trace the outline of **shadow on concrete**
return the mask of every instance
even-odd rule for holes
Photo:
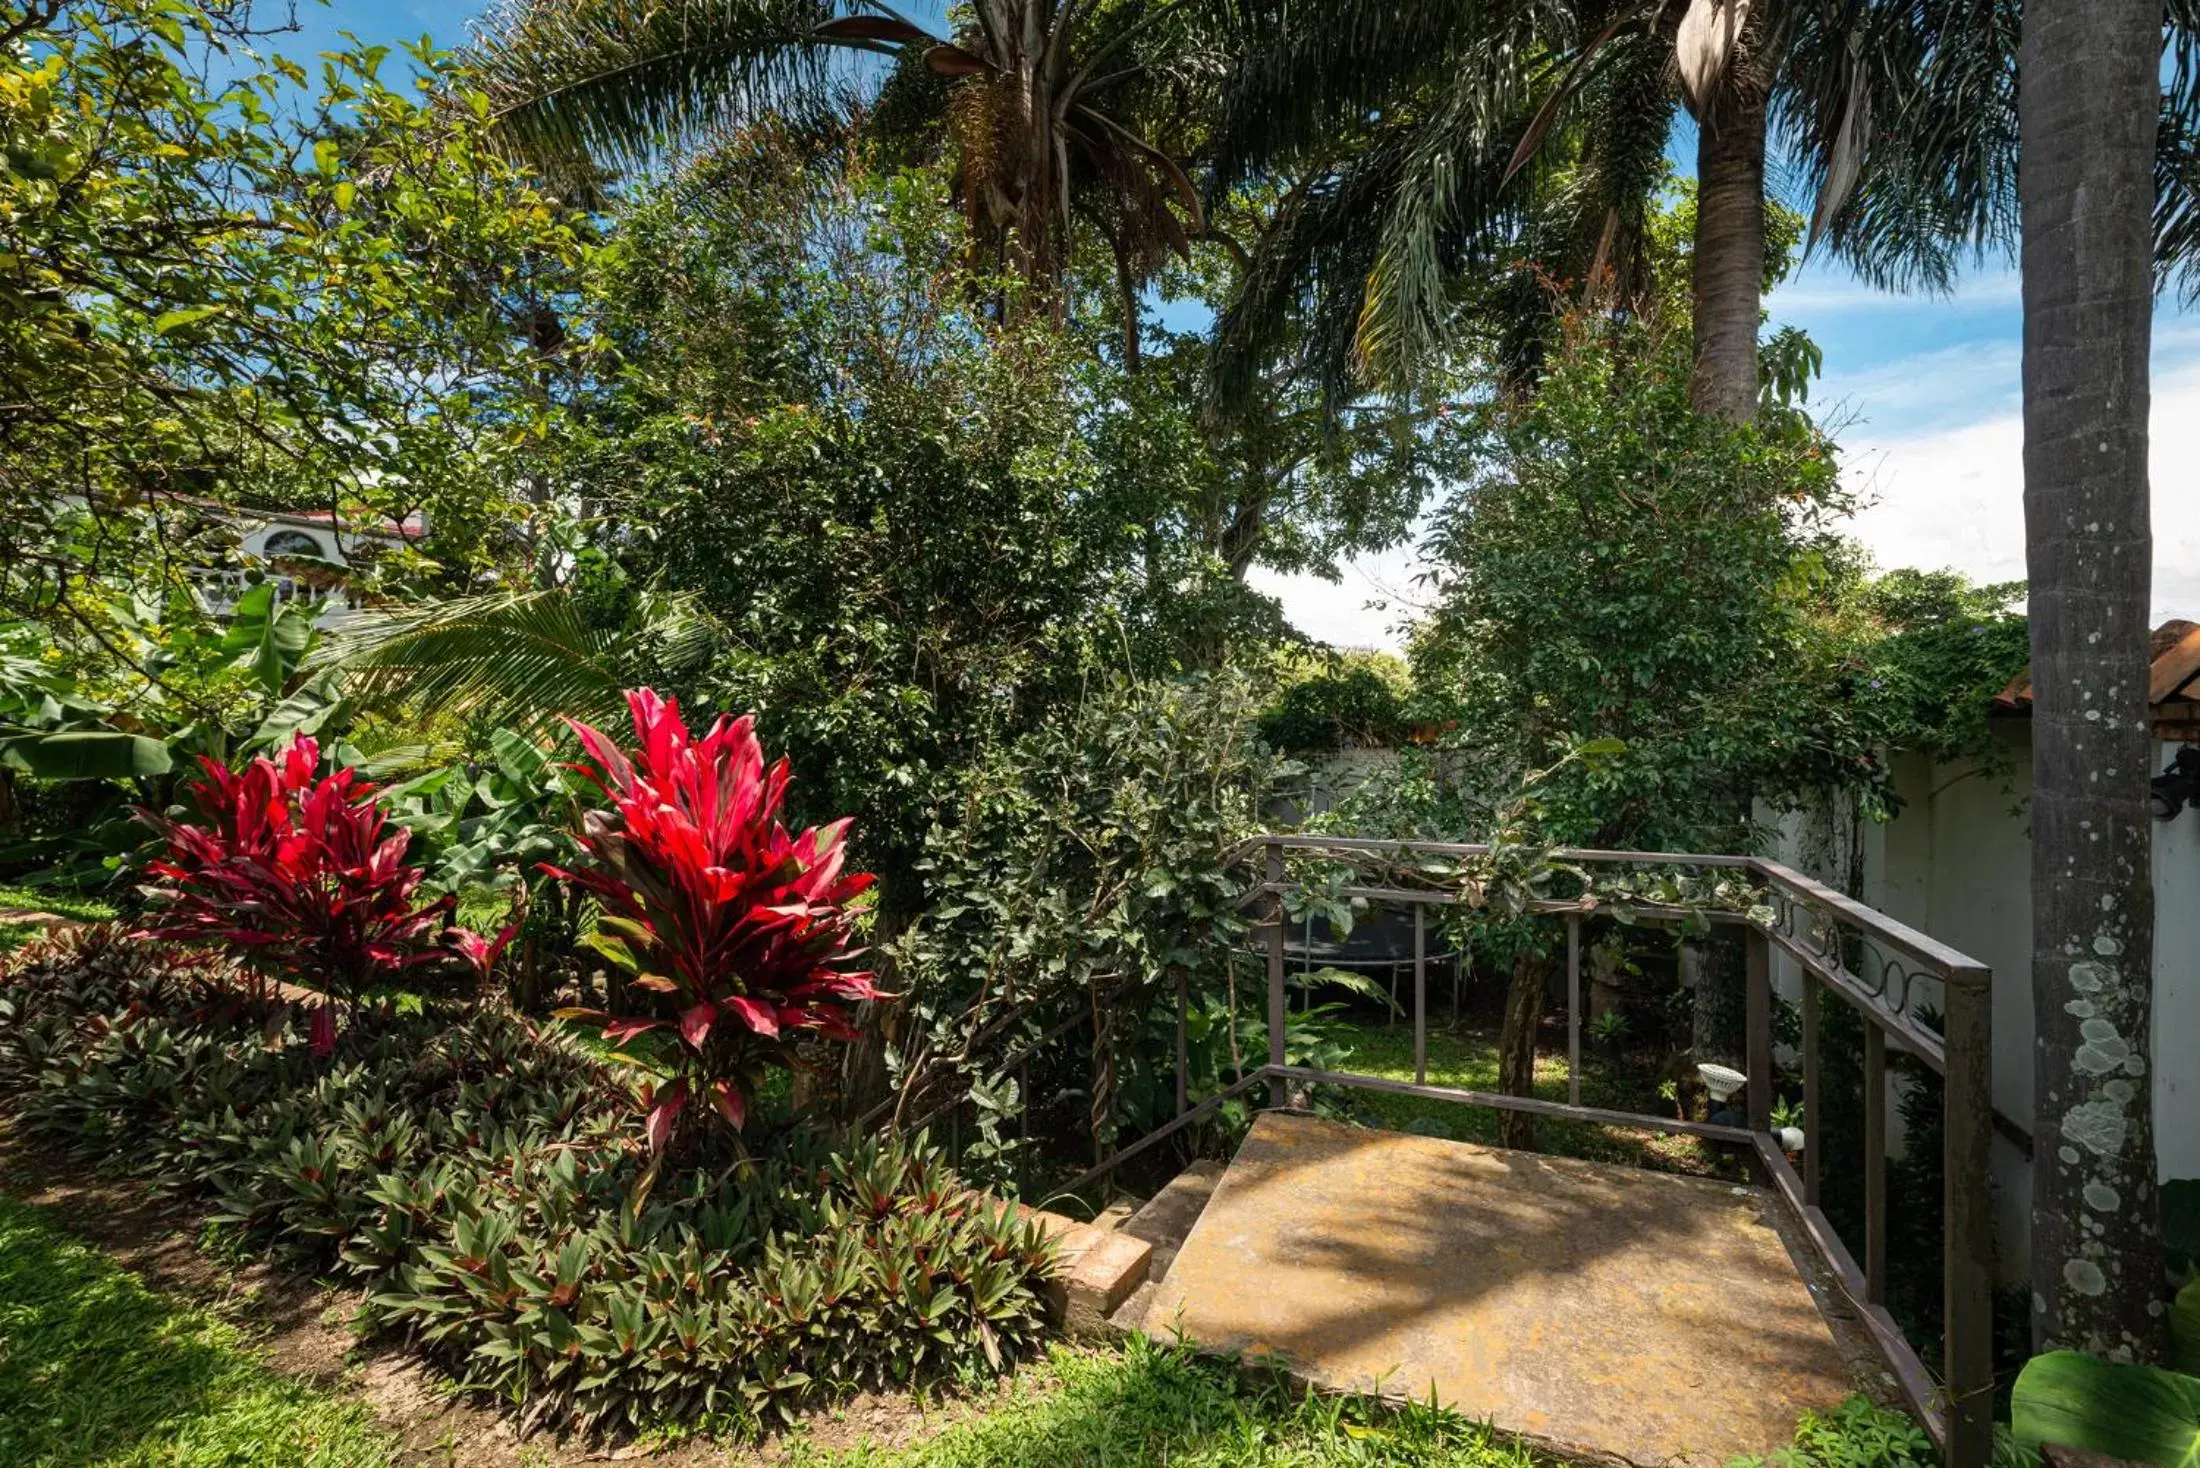
[[[1741,1185],[1346,1126],[1299,1115],[1262,1114],[1157,1293],[1146,1320],[1149,1331],[1176,1327],[1207,1348],[1279,1356],[1320,1385],[1427,1398],[1551,1444],[1643,1462],[1714,1461],[1784,1445],[1799,1409],[1833,1405],[1850,1389],[1845,1365],[1767,1214],[1770,1195]]]

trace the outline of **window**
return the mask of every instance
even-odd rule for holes
[[[261,555],[270,558],[305,558],[325,561],[329,556],[316,536],[298,530],[281,529],[268,534],[262,542]]]

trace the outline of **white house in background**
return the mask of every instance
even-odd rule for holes
[[[1995,699],[1989,727],[2000,758],[1990,765],[1939,762],[1914,752],[1896,751],[1890,763],[1894,786],[1903,803],[1897,818],[1883,825],[1828,812],[1784,820],[1774,855],[1856,893],[1863,901],[1989,965],[1993,973],[1994,1094],[1997,1110],[2028,1130],[2034,1100],[2030,877],[2031,687],[2021,676]],[[2200,808],[2185,809],[2186,799],[2200,798],[2200,625],[2172,620],[2153,632],[2150,693],[2159,758],[2152,856],[2155,920],[2152,1074],[2161,1179],[2200,1177]],[[2028,1269],[2029,1162],[2005,1136],[1994,1146],[2003,1272],[2014,1280]]]
[[[345,569],[361,558],[419,543],[426,535],[426,519],[416,510],[400,521],[343,519],[326,510],[258,512],[219,512],[237,531],[242,566],[196,568],[190,573],[203,606],[214,615],[225,615],[251,584],[248,568],[257,568],[275,584],[277,602],[300,600],[317,608],[317,621],[324,627],[339,623],[353,610],[345,592]]]

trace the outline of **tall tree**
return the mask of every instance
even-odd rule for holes
[[[977,245],[1033,289],[1025,301],[1061,309],[1061,287],[1080,219],[1105,238],[1126,277],[1139,280],[1167,249],[1183,254],[1205,227],[1198,194],[1175,157],[1142,134],[1140,88],[1166,78],[1184,36],[1181,4],[1139,3],[1097,6],[1074,0],[972,0],[952,37],[934,35],[873,0],[513,0],[492,15],[472,55],[494,98],[492,121],[510,146],[557,177],[582,177],[696,144],[765,114],[815,123],[828,141],[857,115],[922,147],[949,137],[955,146],[956,188]],[[869,69],[844,64],[865,55],[879,59]]]
[[[1667,185],[1666,137],[1677,106],[1698,117],[1697,198],[1692,245],[1694,350],[1691,395],[1698,408],[1738,422],[1754,421],[1761,401],[1757,345],[1766,262],[1766,157],[1773,145],[1821,188],[1814,228],[1827,226],[1846,206],[1872,152],[1866,57],[1877,30],[1906,22],[1869,0],[1826,6],[1790,0],[1691,0],[1684,6],[1625,0],[1481,7],[1410,0],[1379,6],[1319,7],[1250,0],[1217,131],[1215,188],[1278,170],[1304,178],[1296,206],[1223,321],[1224,387],[1233,357],[1258,357],[1263,324],[1306,297],[1330,324],[1330,359],[1395,385],[1450,342],[1475,303],[1518,311],[1522,291],[1476,300],[1475,276],[1528,276],[1527,304],[1549,318],[1547,284],[1572,284],[1572,297],[1634,312],[1645,294],[1645,227],[1651,201]],[[1868,255],[1909,247],[1900,233],[1848,231],[1835,244]]]
[[[2037,1039],[2033,1230],[2035,1343],[2073,1347],[2115,1359],[2152,1360],[2166,1344],[2149,1061],[2154,929],[2150,863],[2148,659],[2151,550],[2147,456],[2156,146],[2164,20],[2161,0],[2029,0],[2023,11],[2019,119],[2024,327],[2025,502],[2034,700],[2033,991]]]

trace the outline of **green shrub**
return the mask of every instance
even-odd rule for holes
[[[1031,1348],[1043,1326],[1037,1284],[1051,1257],[1037,1228],[964,1188],[928,1146],[873,1140],[834,1154],[814,1135],[790,1133],[770,1153],[650,1177],[645,1150],[629,1131],[625,1089],[584,1053],[506,1013],[430,1005],[417,1013],[362,1013],[326,1061],[315,1061],[283,1012],[238,996],[213,970],[179,970],[103,928],[26,949],[0,983],[0,1097],[26,1132],[101,1157],[119,1156],[166,1194],[210,1204],[212,1222],[364,1289],[363,1328],[408,1337],[469,1389],[498,1395],[535,1423],[627,1431],[674,1421],[752,1422],[818,1396],[934,1375],[998,1370]]]
[[[1345,658],[1286,687],[1259,719],[1261,736],[1275,748],[1297,752],[1331,751],[1346,747],[1389,747],[1404,741],[1410,725],[1407,706],[1410,687],[1402,667],[1390,668],[1395,659],[1378,659],[1381,655],[1360,655],[1357,659]]]

